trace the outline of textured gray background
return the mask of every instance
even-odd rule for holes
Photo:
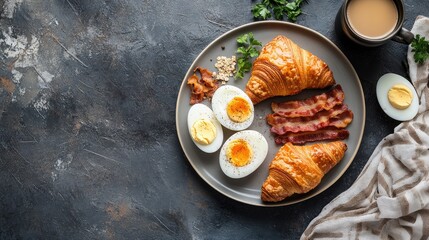
[[[259,208],[242,204],[225,197],[209,187],[194,171],[183,154],[175,132],[175,107],[178,90],[184,75],[194,59],[204,47],[221,34],[237,26],[254,21],[250,10],[255,1],[150,1],[124,0],[120,1],[50,0],[0,0],[0,239],[263,239],[297,239],[308,224],[329,201],[349,187],[357,177],[378,142],[399,123],[388,118],[377,104],[375,93],[376,80],[384,73],[392,72],[406,76],[406,69],[403,64],[408,46],[390,42],[381,47],[368,49],[353,44],[336,32],[334,26],[335,15],[341,4],[338,0],[317,1],[309,0],[302,7],[304,14],[298,17],[297,23],[311,28],[330,38],[349,58],[361,79],[367,104],[367,118],[364,138],[358,155],[343,177],[325,192],[312,199],[295,205],[276,208]],[[405,26],[410,29],[416,16],[429,13],[429,1],[405,0],[406,15]]]

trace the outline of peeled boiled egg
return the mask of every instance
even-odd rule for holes
[[[264,136],[259,132],[252,130],[245,130],[236,133],[227,139],[220,150],[219,161],[221,169],[228,177],[237,179],[238,178],[242,178],[247,176],[256,170],[266,158],[268,151],[268,144]]]
[[[222,126],[216,118],[212,110],[204,104],[199,103],[193,105],[190,109],[188,113],[187,124],[188,122],[188,129],[192,139],[198,148],[207,153],[212,153],[216,151],[221,147],[223,140],[223,133]]]
[[[412,84],[406,79],[399,75],[391,73],[387,73],[380,78],[377,83],[376,89],[376,93],[378,101],[381,107],[386,114],[392,118],[401,121],[406,121],[410,120],[415,117],[418,111],[418,104],[419,106],[418,96]]]
[[[247,128],[252,124],[254,117],[254,107],[252,102],[245,92],[238,88],[234,86],[228,85],[224,85],[217,89],[212,98],[212,108],[214,113],[216,117],[223,126],[231,130],[238,131],[243,130]]]

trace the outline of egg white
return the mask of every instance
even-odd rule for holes
[[[399,121],[406,121],[410,120],[415,117],[418,111],[418,107],[419,103],[418,98],[419,98],[413,85],[406,79],[399,75],[391,73],[388,73],[379,78],[376,88],[376,93],[378,101],[381,107],[386,114],[390,117]],[[394,108],[391,104],[388,99],[388,92],[395,84],[402,84],[406,86],[412,91],[413,97],[411,104],[408,108],[402,110]]]
[[[198,148],[207,153],[212,153],[217,151],[221,147],[223,140],[223,130],[221,125],[216,118],[213,112],[210,108],[203,104],[197,103],[192,106],[189,111],[187,120],[189,133],[192,140]],[[205,119],[212,122],[216,129],[216,136],[212,143],[205,145],[199,143],[195,141],[192,137],[191,130],[193,125],[196,121],[201,119]]]
[[[238,131],[243,130],[247,128],[252,124],[254,117],[254,107],[252,102],[246,93],[240,89],[234,86],[230,85],[224,85],[217,89],[214,94],[212,98],[212,108],[215,115],[219,122],[226,128],[231,130]],[[230,101],[237,96],[244,98],[248,102],[251,109],[251,116],[245,121],[240,123],[232,121],[229,117],[227,113],[227,106]]]
[[[244,130],[234,134],[226,140],[222,147],[220,151],[219,160],[220,166],[225,175],[231,178],[237,179],[242,178],[247,176],[256,170],[264,161],[267,155],[268,151],[268,144],[264,136],[260,133],[256,131],[252,130]],[[226,155],[227,148],[229,143],[236,139],[243,139],[248,142],[253,152],[252,157],[249,164],[241,167],[237,167],[232,164],[228,159]]]

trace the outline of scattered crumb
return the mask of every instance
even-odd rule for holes
[[[216,69],[217,67],[218,72],[213,72],[213,78],[214,78],[223,82],[221,83],[224,84],[228,81],[229,81],[230,77],[233,77],[236,71],[235,67],[236,65],[236,56],[231,56],[233,57],[229,58],[225,56],[218,56],[215,65]]]

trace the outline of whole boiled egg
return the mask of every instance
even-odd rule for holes
[[[188,127],[189,132],[193,141],[198,148],[207,153],[212,153],[217,151],[221,147],[223,140],[223,131],[221,125],[215,116],[212,110],[204,104],[199,103],[193,105],[189,110],[187,119]]]
[[[217,89],[212,98],[212,108],[215,115],[219,122],[226,128],[231,130],[238,131],[243,130],[247,128],[252,124],[254,117],[254,107],[250,99],[245,92],[238,88],[234,86],[228,85],[224,85]]]
[[[221,149],[219,159],[220,166],[222,170],[228,177],[237,179],[238,178],[242,178],[247,176],[256,170],[266,158],[268,151],[268,144],[264,136],[259,132],[252,130],[244,130],[234,134],[226,140]]]
[[[406,121],[410,120],[415,117],[418,111],[419,102],[417,94],[414,87],[408,80],[401,76],[396,74],[391,73],[387,73],[380,78],[377,83],[376,89],[376,93],[378,101],[381,107],[386,114],[392,118],[401,121]]]

